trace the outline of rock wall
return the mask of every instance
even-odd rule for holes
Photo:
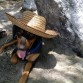
[[[74,1],[70,0],[66,1],[68,0],[35,0],[35,4],[36,3],[39,15],[41,15],[45,17],[47,21],[47,27],[58,31],[60,33],[60,37],[54,38],[54,41],[58,43],[55,44],[60,44],[58,45],[62,46],[63,49],[67,49],[69,48],[75,52],[78,56],[82,57],[82,52],[83,44],[82,46],[83,42],[82,42],[83,40],[83,36],[82,38],[83,34],[82,30],[83,26],[82,19],[83,14],[81,17],[82,11],[83,9],[81,8],[83,8],[81,4],[82,4],[83,1],[81,0],[80,1],[76,0],[77,1],[73,0]],[[80,12],[81,14],[79,14]]]

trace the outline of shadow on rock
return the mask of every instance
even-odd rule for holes
[[[54,45],[52,39],[45,39],[44,41],[43,39],[43,44],[42,49],[40,55],[40,56],[35,67],[46,69],[50,69],[55,67],[57,63],[56,57],[53,55],[48,53],[51,51],[56,47]]]

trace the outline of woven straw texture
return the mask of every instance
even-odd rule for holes
[[[22,18],[20,18],[18,19],[11,15],[12,14],[6,13],[6,14],[8,18],[12,23],[25,30],[32,33],[45,38],[52,38],[58,35],[58,33],[52,30],[45,30],[46,24],[46,19],[44,17],[37,15],[34,13],[30,11],[27,11],[22,14]]]

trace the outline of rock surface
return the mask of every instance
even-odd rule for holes
[[[65,0],[42,0],[38,1],[40,0],[35,0],[38,10],[39,14],[45,17],[47,21],[47,27],[53,29],[57,30],[60,34],[60,37],[57,38],[57,40],[55,38],[55,41],[58,41],[60,45],[61,43],[62,47],[66,48],[65,49],[69,47],[70,48],[75,52],[78,56],[83,57],[83,36],[82,38],[83,34],[83,24],[82,19],[83,21],[83,14],[82,16],[83,10],[83,0],[67,0],[69,1]]]
[[[68,46],[64,44],[62,48],[62,46],[60,41],[62,41],[62,45],[64,41],[65,42],[63,38],[63,40],[57,39],[59,38],[55,38],[53,39],[43,39],[43,45],[41,53],[39,58],[37,62],[34,67],[29,76],[29,80],[28,78],[27,83],[83,83],[83,59],[78,57],[71,49],[72,48],[68,48]],[[24,66],[26,63],[25,61],[19,61],[21,62],[15,65],[11,64],[10,59],[11,53],[14,48],[14,46],[13,46],[7,49],[1,54],[0,55],[0,83],[17,83],[20,77],[23,70]],[[2,28],[3,30],[3,28],[9,31],[10,32],[11,32],[12,28],[11,29],[12,25],[11,24],[7,19],[5,15],[5,12],[10,11],[14,11],[14,12],[20,9],[18,8],[20,7],[14,6],[16,5],[12,6],[11,7],[11,3],[16,4],[17,4],[16,2],[12,2],[7,4],[5,4],[9,6],[8,8],[6,7],[2,7],[5,5],[1,5],[3,3],[0,3],[0,25]],[[8,36],[2,39],[0,39],[0,44],[1,46],[4,42],[11,40],[12,36],[13,35],[9,34]],[[58,30],[58,28],[55,29]],[[42,1],[43,1],[43,0],[39,0]],[[51,20],[50,23],[52,22]],[[45,1],[47,0],[44,0]]]

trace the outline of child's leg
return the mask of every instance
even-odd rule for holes
[[[25,83],[29,75],[31,69],[34,61],[38,58],[39,54],[39,53],[35,54],[31,54],[30,57],[27,58],[28,62],[26,65],[21,77],[19,81],[19,83]]]

